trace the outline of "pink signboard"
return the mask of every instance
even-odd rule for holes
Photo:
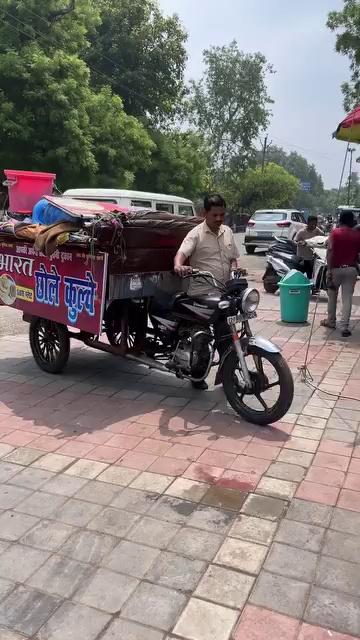
[[[27,314],[44,318],[97,335],[101,333],[106,288],[107,266],[107,254],[100,253],[92,256],[81,248],[63,246],[57,249],[51,257],[47,257],[35,250],[31,244],[9,240],[0,240],[0,303],[20,310]]]

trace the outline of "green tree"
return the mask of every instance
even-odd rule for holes
[[[347,112],[359,104],[360,100],[360,5],[358,0],[344,0],[344,8],[340,11],[333,11],[329,14],[327,25],[331,30],[337,33],[336,44],[336,50],[340,53],[347,56],[350,62],[351,77],[350,82],[344,82],[342,86],[344,97],[344,107]]]
[[[211,152],[211,161],[218,179],[222,180],[227,172],[232,171],[239,172],[245,168],[253,152],[253,144],[260,132],[268,124],[270,99],[266,87],[266,74],[272,70],[262,53],[246,54],[240,50],[234,40],[229,46],[213,47],[203,53],[205,68],[203,76],[199,81],[191,81],[188,109],[190,121],[204,137]]]
[[[321,206],[321,201],[324,191],[323,181],[321,176],[317,171],[314,165],[309,163],[303,156],[296,152],[292,152],[288,153],[280,147],[274,145],[269,147],[267,154],[267,159],[281,166],[294,176],[301,182],[310,183],[310,192],[306,192],[301,189],[299,183],[299,188],[293,202],[294,206],[299,209],[307,209],[315,213]],[[260,162],[260,153],[258,157],[258,162]]]
[[[265,208],[285,208],[293,205],[293,201],[298,190],[299,184],[298,180],[290,174],[282,167],[274,163],[268,163],[263,172],[260,167],[247,169],[242,176],[233,182],[226,192],[229,202],[233,209],[237,211],[241,210],[245,212],[250,213],[258,209]]]
[[[61,186],[95,184],[98,176],[104,175],[128,185],[134,172],[149,162],[152,144],[143,126],[125,113],[120,99],[112,95],[110,89],[94,92],[89,83],[89,70],[79,54],[87,45],[87,33],[93,29],[99,19],[95,4],[92,0],[71,1],[67,4],[61,0],[54,0],[44,3],[39,0],[0,0],[0,165],[15,168],[56,171]]]
[[[150,167],[146,170],[139,172],[136,181],[138,188],[143,190],[174,194],[180,196],[193,198],[204,192],[207,188],[208,166],[208,154],[202,138],[198,135],[190,132],[186,133],[176,132],[162,133],[158,131],[154,131],[151,136],[156,147],[153,153]]]
[[[183,90],[183,76],[186,60],[185,44],[187,36],[177,16],[167,17],[163,16],[155,0],[99,0],[98,5],[100,9],[101,21],[91,39],[91,47],[87,53],[87,59],[98,72],[92,75],[92,79],[96,86],[109,83],[114,91],[122,97],[126,112],[132,115],[149,117],[154,121],[162,121],[173,114]]]

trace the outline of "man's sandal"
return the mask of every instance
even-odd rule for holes
[[[326,320],[322,320],[320,323],[320,326],[331,329],[335,329],[336,327],[335,325],[330,323]]]

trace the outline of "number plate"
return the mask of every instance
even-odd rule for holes
[[[228,325],[232,325],[248,320],[256,318],[257,316],[256,312],[254,311],[255,312],[250,312],[245,314],[237,313],[239,314],[233,316],[229,316],[227,319],[227,323]]]

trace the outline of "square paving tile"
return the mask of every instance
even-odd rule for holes
[[[316,525],[324,527],[328,527],[329,525],[333,510],[330,506],[324,505],[310,501],[297,499],[295,498],[291,503],[286,514],[286,518],[307,524]],[[359,518],[359,527],[360,525],[360,516]]]
[[[132,577],[114,572],[104,568],[99,568],[91,578],[82,585],[73,598],[85,605],[91,606],[109,613],[114,613],[118,612],[135,589],[139,581]]]
[[[228,640],[229,636],[237,618],[237,612],[231,609],[215,604],[210,603],[193,597],[189,602],[181,616],[174,630],[174,633],[190,640]]]
[[[29,495],[28,497],[15,507],[15,510],[24,513],[44,518],[52,517],[55,513],[65,502],[66,498],[62,496],[51,495],[43,492],[38,491]],[[14,489],[25,491],[24,489],[16,488],[14,486]]]
[[[159,493],[163,493],[170,485],[174,479],[173,477],[164,475],[147,472],[143,472],[135,479],[131,483],[131,488],[139,489],[145,491]]]
[[[305,472],[303,467],[292,464],[285,463],[281,462],[273,462],[270,466],[266,474],[266,476],[294,482],[298,482],[302,480]]]
[[[91,480],[76,493],[76,499],[84,500],[90,502],[103,505],[109,505],[122,490],[121,488],[113,484]],[[82,480],[79,478],[72,478],[78,480],[76,479]]]
[[[360,592],[360,575],[359,566],[353,562],[348,562],[336,558],[324,557],[321,557],[317,571],[316,580],[316,584],[324,588],[332,589],[355,596],[359,596]]]
[[[360,529],[360,514],[355,512],[339,508],[335,508],[333,511],[333,516],[330,524],[330,528],[339,531],[356,535],[359,535]]]
[[[161,496],[154,504],[149,512],[149,516],[160,519],[179,524],[184,524],[197,506],[194,503],[176,498],[171,496]]]
[[[62,474],[58,474],[47,482],[43,489],[45,491],[51,494],[61,495],[71,497],[81,489],[88,482],[87,479],[77,477],[73,477]]]
[[[171,588],[175,589],[182,592],[191,594],[195,588],[204,572],[206,566],[205,562],[195,559],[186,558],[182,556],[167,551],[163,551],[153,564],[145,577],[152,582]]]
[[[263,477],[257,486],[256,493],[270,496],[286,500],[290,500],[294,495],[298,485],[294,482],[290,482],[285,480],[275,478],[267,477]]]
[[[164,633],[130,621],[124,620],[120,618],[113,621],[103,636],[101,640],[122,640],[122,638],[129,640],[164,640]]]
[[[336,504],[339,494],[339,489],[335,487],[324,485],[312,482],[303,481],[298,488],[296,493],[296,497],[305,500],[309,500],[317,502],[327,505],[332,506]]]
[[[328,530],[326,533],[323,551],[324,554],[351,562],[355,562],[360,563],[359,544],[360,546],[360,529],[357,536],[336,531]]]
[[[140,518],[136,515],[126,511],[109,507],[106,507],[87,524],[89,529],[116,536],[121,537],[125,536],[131,528],[137,521]]]
[[[68,475],[80,477],[88,479],[93,479],[106,471],[109,465],[105,463],[97,461],[93,461],[88,459],[79,459],[64,472]]]
[[[214,558],[223,540],[222,536],[212,533],[188,527],[183,527],[170,543],[168,547],[169,550],[193,558],[210,561]]]
[[[15,507],[22,502],[31,495],[31,491],[24,488],[15,486],[7,485],[2,485],[0,495],[0,509],[10,509]]]
[[[43,456],[44,452],[40,450],[33,449],[29,447],[19,447],[7,455],[4,459],[7,462],[11,462],[22,465],[26,466],[32,464],[36,460],[42,456]]]
[[[333,453],[328,453],[320,451],[315,455],[313,463],[315,467],[316,466],[332,469],[338,470],[346,472],[349,465],[349,458],[344,456]]]
[[[314,525],[310,525],[285,519],[280,524],[280,525],[275,538],[276,541],[284,543],[309,551],[316,552],[320,552],[324,536],[325,529]]]
[[[187,522],[188,526],[189,526],[220,534],[225,534],[228,530],[234,518],[234,513],[230,511],[226,511],[203,505],[199,505],[189,518]]]
[[[313,458],[313,454],[289,449],[282,449],[277,459],[277,462],[283,462],[288,464],[292,464],[306,468],[310,466]]]
[[[213,565],[210,565],[200,582],[196,590],[194,595],[207,600],[211,600],[219,604],[230,607],[241,609],[245,604],[254,582],[254,578],[250,576],[234,571]]]
[[[177,478],[170,486],[165,493],[166,495],[170,495],[174,497],[180,498],[194,502],[200,502],[203,497],[207,491],[209,487],[207,483],[198,482],[184,478]]]
[[[262,571],[250,597],[250,602],[261,607],[265,607],[295,618],[301,618],[303,614],[307,600],[310,587],[308,584],[287,577],[276,575]]]
[[[100,563],[105,556],[112,551],[118,540],[114,537],[91,531],[77,530],[64,545],[59,552],[62,554],[68,556],[80,562],[96,564]]]
[[[241,512],[245,514],[275,521],[282,517],[287,503],[283,500],[276,498],[254,494],[250,494],[246,500],[241,510]]]
[[[6,511],[0,514],[0,537],[5,540],[16,541],[37,523],[38,519],[34,517],[23,514],[10,511]]]
[[[120,490],[111,502],[111,506],[141,514],[145,514],[152,508],[159,498],[159,494],[129,488],[125,488]]]
[[[220,549],[214,560],[215,563],[224,565],[234,569],[254,574],[258,574],[268,551],[267,547],[242,540],[231,538],[227,538]]]
[[[49,556],[47,552],[34,549],[18,544],[13,544],[2,553],[0,557],[0,575],[5,578],[14,582],[24,582],[46,561]]]
[[[265,544],[266,545],[270,543],[275,533],[277,525],[275,522],[251,516],[240,514],[234,523],[229,533],[230,536],[246,540],[257,543]]]
[[[299,627],[298,621],[283,615],[261,608],[247,605],[241,617],[240,621],[235,631],[234,640],[269,640],[269,630],[271,630],[271,637],[277,640],[296,640]],[[312,640],[316,640],[314,637]]]
[[[342,489],[340,493],[338,503],[337,502],[338,507],[359,512],[360,512],[360,491],[354,491],[346,489]]]
[[[58,520],[64,523],[79,527],[86,526],[92,518],[101,511],[102,506],[79,500],[70,499],[56,511],[53,517]],[[55,499],[54,495],[51,499]]]
[[[159,557],[160,551],[150,547],[137,544],[127,541],[121,541],[103,561],[102,564],[113,571],[120,572],[138,578],[143,578],[145,574],[149,571],[155,560]]]
[[[18,586],[0,605],[0,624],[31,636],[38,631],[42,625],[55,609],[58,605],[58,600],[51,596],[23,586]],[[7,640],[7,636],[0,631],[0,637]],[[8,635],[9,640],[15,640],[17,636]]]
[[[70,597],[81,584],[89,575],[91,568],[87,565],[81,564],[69,558],[66,558],[59,555],[53,555],[27,582],[33,587],[54,595],[65,597]]]
[[[79,638],[83,638],[87,640],[95,640],[110,620],[109,615],[97,610],[80,604],[76,604],[69,602],[64,602],[61,606],[42,628],[39,637],[42,640],[79,640]]]
[[[75,458],[55,453],[48,453],[44,455],[44,451],[42,451],[42,457],[33,462],[32,466],[37,468],[42,469],[56,473],[63,471],[67,467],[73,462],[74,462]]]
[[[21,542],[27,545],[49,551],[56,551],[70,536],[75,529],[71,526],[48,520],[42,520],[35,526],[23,536]]]
[[[272,547],[265,563],[264,568],[269,571],[274,573],[296,579],[303,582],[312,582],[314,577],[317,561],[317,556],[315,553],[275,542]]]
[[[243,504],[247,496],[247,493],[229,488],[223,487],[218,485],[210,487],[202,499],[201,503],[220,508],[238,511]]]
[[[357,637],[360,636],[360,618],[359,614],[360,604],[360,599],[334,591],[316,587],[312,587],[309,599],[304,616],[305,621],[317,625],[332,629],[339,632],[351,634]]]
[[[27,467],[14,476],[9,482],[14,485],[19,486],[25,487],[27,489],[31,489],[36,490],[43,486],[49,480],[54,477],[52,473],[44,470],[38,469],[31,467]]]
[[[165,549],[180,529],[180,525],[158,520],[149,517],[145,517],[139,521],[133,529],[129,533],[130,540],[137,543],[149,545],[161,549]]]
[[[122,612],[123,616],[141,624],[152,626],[155,620],[158,628],[168,632],[175,623],[186,602],[185,596],[173,590],[157,585],[150,584],[143,582],[137,588],[125,606]]]

